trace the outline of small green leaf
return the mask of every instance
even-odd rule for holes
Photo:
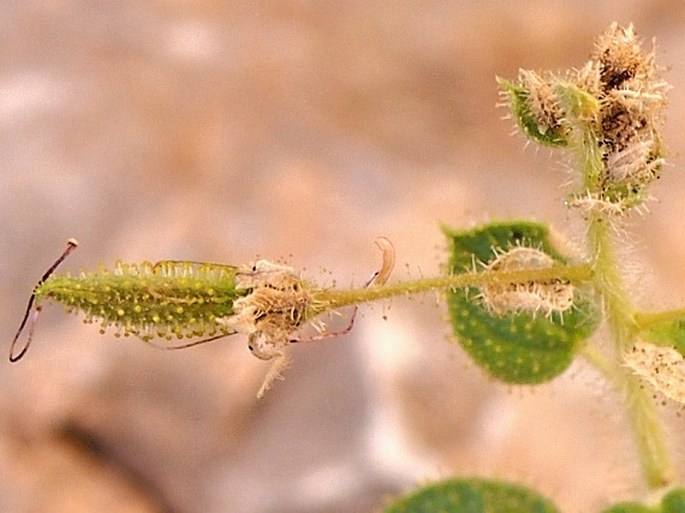
[[[577,287],[572,288],[572,306],[565,311],[544,313],[518,310],[507,313],[496,313],[483,301],[482,291],[475,287],[448,292],[448,305],[453,328],[461,346],[474,360],[492,376],[508,383],[531,384],[548,381],[562,372],[570,365],[578,344],[591,335],[598,325],[599,310],[593,301]],[[547,228],[540,224],[528,222],[494,223],[471,231],[453,232],[446,230],[451,246],[450,271],[456,274],[473,271],[474,261],[488,265],[500,254],[514,248],[536,248],[542,256],[560,264],[566,263],[566,259],[551,246]]]
[[[384,511],[384,513],[559,513],[558,508],[536,492],[521,486],[505,483],[500,481],[471,478],[472,479],[453,479],[440,482],[424,487],[399,500]]]
[[[549,126],[536,117],[531,109],[530,96],[531,92],[527,88],[522,85],[515,84],[502,78],[498,78],[498,83],[503,92],[508,98],[512,114],[522,132],[531,139],[543,145],[553,147],[564,147],[568,145],[566,129],[556,123],[552,126]]]

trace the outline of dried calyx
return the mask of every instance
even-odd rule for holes
[[[233,314],[217,321],[234,331],[248,335],[249,347],[255,356],[267,360],[282,354],[283,349],[288,345],[293,334],[307,319],[312,317],[308,315],[312,299],[311,294],[303,281],[291,267],[264,260],[260,260],[248,269],[244,269],[236,273],[236,290],[248,292],[233,302]]]

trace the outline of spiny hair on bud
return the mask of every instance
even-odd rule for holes
[[[537,73],[531,70],[524,70],[522,68],[519,72],[519,79],[528,92],[527,97],[527,103],[531,113],[541,134],[548,136],[552,134],[560,141],[565,141],[569,130],[564,121],[565,114],[562,108],[561,103],[555,91],[552,80],[544,79]]]
[[[586,191],[583,193],[577,193],[569,195],[565,200],[565,204],[570,207],[578,208],[582,211],[588,214],[600,214],[606,217],[613,217],[623,215],[632,212],[639,214],[646,214],[649,210],[646,201],[652,198],[644,191],[640,191],[640,195],[633,195],[623,194],[619,191],[615,191],[615,194],[609,195],[605,192],[601,194]],[[612,224],[612,228],[616,231],[617,234],[623,233],[618,226]]]
[[[647,52],[642,48],[642,42],[636,35],[632,25],[625,27],[613,23],[597,40],[591,59],[578,78],[599,101],[601,107],[591,125],[596,135],[598,147],[601,152],[604,169],[597,192],[600,200],[616,204],[621,207],[616,212],[622,213],[645,202],[650,197],[645,188],[660,176],[664,161],[664,150],[661,134],[661,130],[664,123],[663,110],[666,104],[666,94],[670,87],[660,76],[662,69],[655,64],[655,50]]]
[[[599,64],[599,77],[606,90],[617,89],[633,89],[631,81],[635,80],[640,81],[653,80],[656,69],[654,63],[654,51],[647,54],[642,50],[642,42],[638,39],[632,23],[625,27],[613,22],[607,30],[597,39],[592,59]]]
[[[569,129],[564,120],[564,114],[558,97],[554,89],[554,81],[543,77],[531,70],[519,70],[519,83],[515,84],[503,79],[498,79],[501,90],[502,105],[509,107],[518,126],[526,136],[544,146],[557,147],[567,146]]]
[[[563,318],[563,313],[573,307],[575,291],[573,285],[567,281],[557,279],[547,282],[529,281],[525,282],[504,284],[494,283],[483,285],[480,289],[479,298],[487,309],[497,315],[503,315],[520,312],[528,312],[534,314],[539,312],[549,318],[555,313]],[[486,270],[493,271],[512,271],[541,269],[553,267],[556,261],[540,249],[519,245],[508,249],[494,249],[495,258],[484,264]]]

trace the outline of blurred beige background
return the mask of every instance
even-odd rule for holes
[[[8,346],[33,285],[71,236],[82,244],[63,268],[75,270],[123,260],[195,259],[241,264],[260,256],[285,258],[309,278],[346,285],[362,283],[379,263],[373,239],[382,234],[394,241],[400,263],[393,279],[436,273],[445,257],[439,222],[462,228],[490,219],[534,218],[583,235],[560,202],[565,175],[557,157],[528,149],[498,108],[495,75],[514,77],[518,68],[562,69],[583,64],[595,38],[611,21],[634,22],[641,37],[658,39],[659,61],[672,67],[667,77],[673,85],[666,138],[672,153],[671,165],[656,188],[651,216],[634,223],[638,250],[626,256],[639,285],[636,300],[648,307],[685,302],[685,257],[683,152],[685,125],[685,11],[679,1],[432,1],[162,2],[2,1],[0,7],[0,335]],[[359,513],[378,511],[388,498],[427,480],[454,475],[492,475],[533,485],[569,512],[596,511],[610,500],[633,498],[643,493],[627,424],[612,394],[580,363],[554,383],[534,389],[511,389],[487,380],[449,340],[444,307],[428,296],[364,309],[353,332],[341,339],[293,348],[294,365],[261,402],[253,397],[269,364],[252,358],[240,337],[186,351],[165,353],[133,340],[104,336],[56,307],[44,310],[31,351],[19,365],[0,362],[0,512]],[[682,421],[665,408],[676,456],[682,460]]]

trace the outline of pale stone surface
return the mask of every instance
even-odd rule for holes
[[[575,229],[560,202],[565,174],[547,152],[522,151],[523,138],[507,136],[513,128],[498,109],[495,75],[515,78],[518,68],[561,69],[585,62],[594,38],[613,21],[632,21],[645,39],[657,36],[660,62],[673,65],[667,141],[676,159],[655,192],[665,200],[637,232],[651,252],[644,260],[657,288],[676,304],[685,300],[682,261],[682,141],[685,107],[683,12],[678,1],[538,2],[265,2],[65,2],[2,2],[0,21],[0,223],[0,322],[2,337],[9,343],[32,285],[71,236],[82,242],[64,269],[88,268],[121,260],[193,259],[242,264],[259,257],[280,258],[313,279],[346,285],[363,283],[379,264],[374,238],[383,234],[394,243],[399,262],[393,278],[433,274],[444,260],[439,222],[463,228],[490,219],[529,217]],[[182,352],[158,352],[135,340],[118,340],[62,315],[58,307],[44,311],[31,351],[19,365],[0,364],[0,511],[9,512],[55,511],[303,513],[373,511],[388,497],[427,479],[457,474],[489,474],[534,485],[557,501],[564,511],[591,511],[640,489],[626,422],[597,378],[580,364],[551,386],[512,391],[486,380],[448,340],[445,307],[430,296],[364,309],[352,334],[341,339],[293,348],[294,364],[262,401],[254,398],[269,364],[252,358],[240,337]]]

